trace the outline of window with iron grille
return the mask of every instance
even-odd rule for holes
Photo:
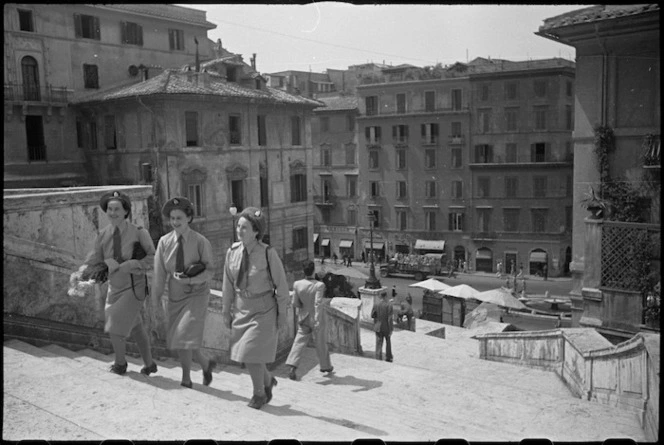
[[[533,176],[533,197],[543,198],[547,196],[547,176]]]
[[[331,183],[329,179],[322,178],[321,183],[321,187],[323,195],[323,201],[326,202],[330,202],[332,198],[333,191]]]
[[[185,113],[186,147],[194,146],[198,146],[198,113],[193,111],[186,111]]]
[[[407,151],[403,149],[397,149],[396,152],[396,169],[399,170],[403,170],[407,168]]]
[[[104,118],[104,140],[106,149],[117,149],[117,138],[115,120],[115,115],[105,115]]]
[[[177,29],[168,29],[169,39],[169,46],[170,50],[184,50],[184,34],[183,30]]]
[[[506,146],[506,162],[509,163],[516,163],[517,161],[517,144],[515,143],[507,143]]]
[[[462,137],[462,126],[461,122],[453,121],[455,122],[451,122],[450,136],[453,137]]]
[[[266,116],[264,115],[257,115],[257,125],[258,145],[263,146],[267,145],[267,137]]]
[[[19,27],[20,31],[34,32],[33,21],[33,16],[32,11],[26,10],[18,9],[19,23]]]
[[[347,213],[347,223],[349,226],[353,226],[357,225],[357,210],[353,208],[353,209],[348,208]]]
[[[547,121],[548,107],[544,106],[536,106],[533,110],[535,118],[535,130],[547,130]]]
[[[293,250],[309,248],[308,247],[307,227],[300,228],[294,228],[292,231],[292,240],[293,238],[292,247]]]
[[[356,164],[356,149],[355,144],[346,144],[345,149],[346,165],[351,166]]]
[[[503,230],[507,232],[515,232],[519,231],[519,215],[520,209],[503,209]]]
[[[506,131],[517,131],[517,126],[518,108],[505,108]]]
[[[396,198],[399,199],[405,199],[407,196],[407,185],[406,181],[397,181],[396,184]]]
[[[535,96],[539,98],[544,98],[547,94],[547,82],[544,80],[536,80],[533,85],[534,89]]]
[[[378,114],[378,97],[376,96],[369,96],[365,98],[366,110],[366,115],[374,115]]]
[[[449,212],[448,226],[448,230],[455,231],[464,231],[464,213],[456,211]]]
[[[291,129],[292,141],[292,145],[297,146],[301,145],[301,120],[299,116],[291,116]]]
[[[437,185],[436,181],[425,181],[425,197],[428,198],[436,198],[437,192],[436,194],[437,189]]]
[[[435,111],[435,91],[426,91],[425,94],[425,111],[427,112],[431,112]]]
[[[531,209],[532,219],[532,231],[537,233],[541,233],[546,232],[546,223],[548,216],[548,210],[544,209]]]
[[[370,193],[372,198],[375,198],[380,196],[380,183],[377,181],[371,181],[370,184]]]
[[[426,149],[424,155],[425,153],[425,168],[430,169],[435,168],[436,166],[436,150],[434,149]]]
[[[493,146],[486,144],[480,144],[475,146],[475,163],[493,163]]]
[[[406,95],[402,93],[400,93],[396,95],[397,114],[398,113],[405,113],[406,111]]]
[[[136,23],[130,22],[121,22],[121,33],[122,43],[143,46],[143,32],[142,27]]]
[[[478,187],[477,192],[478,194],[478,198],[486,198],[490,197],[490,177],[482,176],[483,177],[478,177]]]
[[[291,193],[291,202],[302,202],[307,200],[306,179],[306,174],[298,173],[291,175],[290,179]]]
[[[518,189],[518,177],[514,176],[505,176],[505,198],[516,198]]]
[[[487,133],[491,131],[491,109],[483,109],[478,111],[478,128],[480,133]]]
[[[365,128],[365,138],[367,144],[381,144],[381,126],[370,126]]]
[[[462,90],[460,89],[452,89],[451,92],[451,96],[452,110],[461,110],[462,106]]]
[[[517,99],[518,95],[518,84],[515,82],[505,83],[505,99],[510,100],[512,100]]]
[[[100,40],[100,29],[99,18],[95,16],[86,15],[80,14],[74,14],[75,34],[76,38],[87,38],[91,39]]]
[[[392,128],[392,132],[393,142],[398,143],[408,143],[408,125],[393,125]]]
[[[531,145],[531,162],[546,162],[547,160],[548,143],[535,143]]]
[[[397,223],[397,229],[401,231],[403,231],[407,230],[407,212],[404,210],[398,210],[396,211]]]
[[[462,199],[463,197],[463,182],[459,180],[455,180],[451,182],[452,188],[452,198],[455,199]]]
[[[88,64],[84,64],[83,67],[84,83],[84,87],[88,89],[99,89],[98,69],[97,65]]]
[[[229,115],[229,143],[232,145],[240,145],[242,142],[241,134],[240,115]]]
[[[426,211],[425,214],[425,230],[430,231],[435,231],[436,229],[436,212],[434,211]]]
[[[462,166],[462,149],[460,148],[452,148],[451,151],[451,164],[452,168],[461,168]]]
[[[194,209],[194,217],[201,217],[204,215],[203,210],[203,184],[187,184],[187,197],[193,205]]]
[[[368,160],[369,162],[369,166],[368,164],[369,169],[374,170],[379,168],[379,151],[377,150],[371,150],[369,152],[369,156]]]
[[[434,144],[438,143],[439,129],[439,123],[428,123],[426,124],[421,124],[421,132],[422,142],[425,144]]]
[[[346,182],[347,196],[350,197],[356,197],[357,195],[357,177],[353,176],[346,176]]]

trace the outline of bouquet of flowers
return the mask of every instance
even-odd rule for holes
[[[83,298],[91,292],[94,292],[94,285],[104,283],[108,278],[108,267],[104,262],[90,266],[84,265],[70,275],[68,294],[69,296]]]

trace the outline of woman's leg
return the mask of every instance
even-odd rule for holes
[[[249,372],[252,381],[253,389],[253,394],[257,396],[265,396],[265,381],[264,374],[266,369],[265,364],[261,363],[246,363],[246,367]]]
[[[263,381],[264,386],[268,387],[271,386],[273,376],[267,368],[266,364],[263,364]]]
[[[116,334],[110,334],[110,338],[113,348],[115,355],[115,365],[124,365],[127,363],[126,358],[126,345],[124,337]]]
[[[182,369],[182,383],[188,384],[191,383],[190,373],[192,361],[192,350],[188,349],[178,349],[178,354]]]
[[[207,370],[208,366],[209,366],[210,360],[203,355],[200,350],[201,349],[193,349],[192,352],[193,359],[201,366],[203,370]]]
[[[143,324],[140,320],[133,328],[131,334],[132,337],[137,344],[142,358],[144,362],[145,366],[151,366],[153,362],[153,357],[152,359],[150,344],[148,336]]]

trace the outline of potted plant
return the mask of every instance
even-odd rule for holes
[[[585,195],[585,196],[580,202],[583,207],[591,213],[591,219],[601,219],[605,217],[608,212],[610,208],[610,202],[604,199],[597,195],[593,187],[589,185],[589,191]]]

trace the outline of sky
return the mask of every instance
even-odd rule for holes
[[[338,2],[317,2],[304,5],[269,4],[209,4],[179,5],[206,11],[208,21],[216,24],[217,28],[208,32],[208,37],[215,42],[220,38],[225,49],[243,56],[248,64],[253,53],[257,53],[257,70],[263,74],[289,70],[324,72],[327,68],[345,69],[349,66],[371,62],[395,65],[406,63],[418,66],[464,62],[480,57],[500,58],[514,61],[558,57],[575,60],[575,49],[534,34],[547,18],[586,7],[588,5],[500,5],[494,4],[474,5],[410,4],[356,5]]]

